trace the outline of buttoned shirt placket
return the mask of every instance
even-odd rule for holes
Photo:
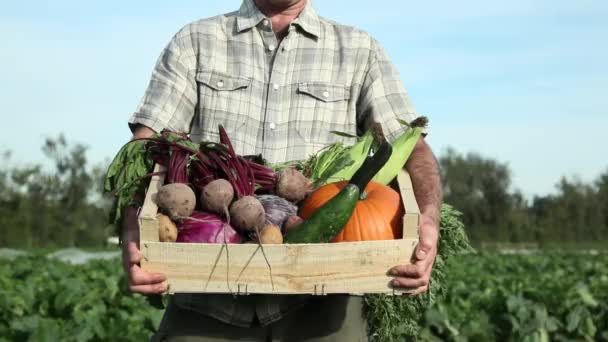
[[[284,88],[286,69],[286,62],[288,58],[286,47],[291,39],[297,39],[296,34],[292,25],[288,26],[288,34],[282,39],[278,39],[272,28],[272,22],[268,19],[264,19],[261,24],[260,34],[264,43],[265,59],[267,74],[266,94],[263,117],[263,125],[262,144],[260,153],[265,156],[273,155],[277,151],[268,142],[277,141],[276,132],[279,122],[286,121],[281,116],[281,110],[280,106],[283,102],[281,98]]]

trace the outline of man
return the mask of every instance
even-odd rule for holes
[[[360,30],[338,24],[317,16],[307,0],[245,0],[238,11],[189,24],[176,34],[160,56],[144,98],[129,122],[135,137],[144,137],[166,128],[190,133],[192,140],[217,140],[217,128],[220,123],[226,128],[238,154],[261,154],[271,162],[304,159],[324,146],[340,139],[350,142],[347,138],[329,133],[335,130],[359,135],[372,125],[380,125],[389,142],[405,130],[399,119],[410,122],[416,115],[395,68],[377,42]],[[300,296],[262,296],[196,295],[176,294],[168,308],[156,338],[161,339],[182,338],[203,341],[217,341],[237,339],[268,340],[352,341],[367,340],[362,298],[336,295],[322,297]],[[413,264],[397,266],[388,271],[394,278],[390,284],[416,295],[427,290],[436,252],[441,191],[437,163],[427,144],[421,138],[406,166],[411,175],[422,214],[419,243]],[[146,273],[139,267],[138,232],[135,207],[126,212],[123,254],[124,267],[129,276],[131,291],[147,294],[161,293],[167,290],[164,275]]]

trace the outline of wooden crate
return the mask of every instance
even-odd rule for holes
[[[419,209],[415,199],[409,175],[404,171],[398,175],[398,184],[405,209],[403,239],[396,240],[311,244],[265,244],[263,250],[256,244],[227,244],[177,243],[159,242],[157,208],[151,198],[164,182],[164,176],[154,176],[151,180],[139,218],[140,234],[140,248],[143,255],[141,265],[144,270],[152,272],[162,272],[168,276],[169,293],[222,293],[245,294],[257,293],[272,294],[308,294],[323,295],[333,293],[363,294],[368,293],[398,293],[389,286],[390,278],[386,273],[392,266],[410,263],[418,239]]]

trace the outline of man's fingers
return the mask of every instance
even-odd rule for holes
[[[391,282],[391,286],[401,288],[405,288],[413,290],[416,290],[423,287],[428,286],[432,268],[432,258],[410,265],[402,265],[393,267],[389,272],[389,275],[396,276]]]
[[[426,277],[418,278],[414,279],[410,278],[403,278],[399,277],[401,278],[395,278],[391,281],[391,285],[394,287],[398,288],[415,289],[426,286],[428,285],[429,279]]]
[[[421,294],[427,291],[428,291],[429,285],[427,285],[411,290],[409,290],[403,293],[403,295],[409,296],[413,296]]]
[[[166,276],[161,273],[149,273],[144,271],[137,265],[132,265],[129,271],[129,279],[131,285],[145,285],[156,284],[161,283],[166,280]]]
[[[414,264],[409,265],[401,265],[393,267],[389,271],[389,275],[402,277],[417,278],[422,277],[424,273],[424,269]]]
[[[388,274],[396,277],[390,283],[393,287],[407,290],[407,294],[413,295],[425,292],[428,288],[433,264],[436,256],[438,236],[438,226],[428,217],[423,216],[420,228],[420,237],[410,264],[396,266],[390,269]]]
[[[141,254],[139,249],[135,243],[136,242],[128,242],[127,248],[128,254],[128,259],[131,264],[139,264],[141,260]]]
[[[413,264],[405,265],[399,265],[394,267],[389,270],[388,274],[394,276],[406,277],[411,278],[420,278],[429,272],[430,267],[434,261],[434,258],[428,258],[428,259],[417,261]]]
[[[167,291],[167,286],[166,282],[162,282],[157,284],[137,285],[132,285],[129,287],[129,291],[143,294],[159,294],[163,293]]]

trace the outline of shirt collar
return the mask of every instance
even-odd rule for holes
[[[238,12],[237,17],[237,30],[239,33],[249,29],[259,24],[266,17],[259,10],[256,6],[253,0],[243,0],[242,4]]]
[[[239,33],[249,29],[257,25],[266,18],[256,6],[253,0],[244,0],[237,14],[237,30]],[[296,25],[306,32],[318,38],[320,34],[320,25],[319,18],[313,8],[310,0],[308,0],[304,9],[296,19],[291,24]]]
[[[319,18],[311,4],[311,0],[308,0],[306,5],[304,9],[300,14],[291,24],[297,25],[306,32],[311,35],[317,38],[320,36],[320,22]]]

